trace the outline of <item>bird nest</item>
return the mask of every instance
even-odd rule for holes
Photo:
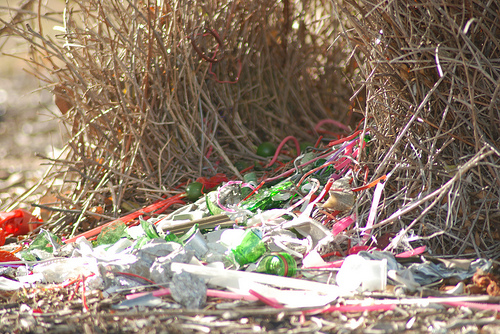
[[[256,154],[256,146],[265,141],[278,142],[292,133],[301,141],[315,141],[318,136],[317,125],[321,120],[333,118],[346,124],[355,117],[349,111],[350,83],[355,69],[344,69],[348,51],[343,44],[332,46],[338,34],[338,22],[331,17],[332,4],[314,0],[241,2],[235,1],[110,1],[86,0],[68,2],[63,12],[58,13],[43,7],[34,6],[33,14],[39,13],[38,19],[28,24],[7,24],[14,33],[28,40],[31,46],[33,73],[41,79],[54,94],[69,136],[63,156],[52,160],[53,167],[45,180],[50,183],[57,179],[58,185],[51,187],[53,201],[46,203],[53,213],[50,227],[54,232],[73,233],[96,225],[95,218],[106,220],[181,190],[174,188],[184,182],[203,176],[209,177],[222,172],[229,176],[241,177],[234,162],[264,159]],[[38,22],[47,19],[55,20],[59,35],[49,39]],[[29,13],[25,4],[21,13]]]
[[[302,140],[316,141],[320,121],[333,118],[345,124],[354,124],[356,110],[365,116],[360,128],[373,138],[356,162],[372,180],[387,176],[374,227],[378,235],[394,235],[388,248],[403,247],[416,239],[424,242],[437,254],[497,257],[500,252],[500,24],[498,2],[428,1],[411,0],[376,2],[366,0],[328,1],[188,1],[147,3],[139,0],[118,1],[78,0],[68,3],[57,24],[61,33],[55,41],[45,36],[39,28],[11,24],[9,29],[31,42],[34,71],[54,93],[70,137],[63,156],[54,160],[46,182],[60,181],[52,190],[58,204],[52,203],[54,213],[50,229],[67,235],[95,226],[94,218],[111,218],[163,196],[179,192],[175,187],[187,180],[222,172],[235,177],[241,177],[235,161],[262,159],[255,154],[255,146],[264,141],[278,142],[290,134]],[[365,223],[377,194],[367,190],[356,199],[359,226]],[[38,8],[39,19],[57,17],[44,8]]]

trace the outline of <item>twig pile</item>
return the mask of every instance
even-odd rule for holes
[[[157,5],[134,0],[118,1],[81,0],[68,4],[61,23],[60,41],[54,42],[39,30],[10,25],[11,30],[30,41],[38,76],[53,90],[71,136],[64,157],[54,161],[53,173],[46,180],[64,179],[62,186],[55,193],[63,214],[53,216],[52,231],[70,234],[93,227],[92,217],[115,217],[131,209],[129,202],[141,205],[176,191],[173,187],[187,180],[222,172],[232,176],[240,177],[234,161],[257,158],[254,146],[264,141],[278,142],[290,134],[312,141],[318,137],[314,126],[327,117],[349,124],[352,107],[361,109],[365,116],[364,131],[375,138],[357,162],[368,168],[372,181],[387,174],[383,200],[379,205],[375,231],[380,236],[391,232],[398,233],[388,248],[404,246],[411,240],[424,239],[435,253],[496,258],[500,252],[500,33],[499,6],[497,2],[429,1],[389,1],[349,0],[341,3],[316,0],[275,2],[201,1],[161,2]],[[367,221],[374,193],[366,191],[357,200],[358,224]],[[350,85],[356,90],[349,105]],[[360,77],[364,84],[359,87],[355,84]],[[62,220],[73,223],[71,229]]]
[[[413,234],[429,240],[431,248],[438,254],[467,255],[496,258],[500,252],[500,30],[499,2],[494,1],[394,1],[382,2],[362,0],[346,2],[345,6],[337,7],[337,15],[345,17],[351,28],[344,26],[344,32],[351,44],[360,67],[366,91],[365,128],[377,139],[366,159],[374,178],[388,173],[384,194],[385,199],[379,206],[379,228],[399,232],[390,247],[400,244],[403,237]],[[371,196],[360,198],[360,213],[368,214]]]
[[[314,127],[320,120],[330,118],[349,123],[348,99],[351,94],[348,81],[353,71],[341,71],[346,56],[340,47],[331,47],[337,34],[336,22],[331,21],[332,4],[314,0],[300,1],[260,1],[256,2],[220,1],[106,1],[71,1],[64,12],[59,41],[53,41],[35,29],[11,26],[15,32],[29,40],[33,49],[37,75],[52,89],[70,134],[65,157],[54,161],[53,174],[46,179],[64,178],[63,186],[56,193],[58,204],[50,204],[64,209],[64,215],[55,215],[55,233],[65,227],[57,218],[75,222],[73,233],[81,221],[94,216],[102,217],[117,216],[131,209],[127,201],[140,205],[156,200],[184,181],[221,172],[234,176],[240,176],[233,163],[240,160],[259,159],[255,154],[255,146],[264,141],[278,142],[291,133],[303,140],[313,141],[318,137]]]

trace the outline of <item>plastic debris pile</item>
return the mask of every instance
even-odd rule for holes
[[[199,310],[205,307],[209,298],[218,300],[216,308],[260,306],[264,305],[277,309],[300,309],[304,316],[337,311],[352,312],[393,310],[399,304],[410,304],[432,295],[435,303],[485,308],[498,311],[498,305],[479,303],[500,294],[498,277],[490,273],[494,262],[486,259],[466,260],[447,260],[431,256],[417,237],[392,239],[386,235],[377,235],[376,219],[378,203],[382,198],[384,184],[390,181],[390,174],[368,183],[365,170],[356,167],[356,158],[370,140],[369,134],[357,131],[353,135],[330,142],[322,149],[311,146],[287,165],[278,165],[279,175],[271,177],[267,174],[272,165],[247,167],[242,181],[230,180],[219,174],[211,180],[201,179],[200,198],[189,204],[183,203],[186,193],[162,201],[76,237],[64,240],[42,227],[34,239],[4,246],[0,289],[7,291],[30,291],[25,297],[38,291],[74,288],[74,294],[81,294],[81,310],[91,311],[86,295],[100,290],[102,299],[108,299],[110,308],[118,310],[141,308]],[[357,194],[362,191],[371,192],[373,187],[372,206],[366,222],[361,222],[356,215]],[[154,210],[161,211],[175,203],[184,205],[168,214],[160,214],[146,219],[143,215]],[[35,312],[51,312],[51,303],[38,303]],[[204,194],[204,186],[215,180],[221,184]],[[465,297],[469,293],[485,295]],[[34,219],[24,219],[25,225]]]

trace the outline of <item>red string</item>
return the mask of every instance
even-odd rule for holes
[[[141,276],[137,274],[130,273],[124,272],[114,272],[117,274],[127,276],[136,277],[134,278],[139,278],[152,284],[156,284],[157,283],[145,277]]]
[[[332,119],[323,119],[316,124],[314,128],[315,131],[318,132],[320,127],[325,124],[332,124],[348,132],[350,131],[349,127],[338,121],[336,121]]]
[[[318,148],[320,143],[321,143],[321,141],[323,138],[322,134],[321,136],[319,136],[314,146],[314,148]]]
[[[327,145],[330,147],[331,147],[335,145],[341,144],[345,142],[353,139],[357,136],[363,131],[361,130],[357,130],[351,135],[347,137],[342,138],[338,140],[332,141]]]
[[[293,140],[295,144],[298,157],[300,154],[300,145],[297,139],[293,136],[287,136],[286,138],[282,140],[282,141],[277,148],[272,160],[269,163],[266,167],[266,168],[269,167],[275,163],[278,157],[281,150],[286,142],[290,140]]]
[[[298,181],[297,187],[299,187],[305,179],[305,178],[311,174],[328,166],[337,162],[338,161],[333,160],[332,161],[326,162],[322,165],[318,167],[314,168],[303,175],[299,182]]]
[[[255,193],[264,185],[265,181],[262,181],[259,185],[248,194],[242,201],[242,202],[248,199],[249,198]]]
[[[83,306],[85,311],[89,311],[89,308],[87,304],[86,297],[85,279],[85,277],[82,273],[82,280],[81,278],[82,284],[82,300]]]

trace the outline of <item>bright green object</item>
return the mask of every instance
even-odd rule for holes
[[[154,224],[142,219],[140,220],[140,224],[144,231],[147,237],[151,239],[158,238],[160,237],[158,233]]]
[[[195,201],[201,197],[203,193],[202,194],[203,188],[203,184],[199,182],[192,182],[194,183],[190,183],[186,188],[186,190],[187,198],[192,201]]]
[[[40,232],[26,250],[19,252],[22,258],[27,261],[34,261],[39,260],[36,255],[31,252],[35,250],[40,250],[51,254],[55,251],[53,250],[60,247],[64,244],[59,237],[51,232],[43,229],[41,229]]]
[[[241,208],[254,212],[259,209],[264,211],[269,209],[278,208],[282,207],[284,203],[292,198],[295,194],[294,188],[295,184],[289,178],[281,182],[270,188],[260,190],[245,201],[241,203]]]
[[[128,236],[126,224],[120,220],[119,220],[103,228],[100,233],[97,237],[96,241],[97,245],[111,245],[116,243],[120,239]]]
[[[206,197],[205,195],[206,203],[207,207],[211,215],[215,215],[220,214],[226,212],[221,208],[209,198],[210,196],[211,195],[207,195]]]
[[[257,261],[266,251],[266,247],[262,240],[261,236],[259,235],[257,230],[251,229],[247,229],[243,237],[242,242],[238,246],[231,250],[237,263],[242,266],[249,263],[253,263]]]
[[[276,146],[272,143],[268,142],[264,142],[258,146],[256,154],[263,157],[269,157],[274,155],[276,151]]]
[[[181,245],[185,244],[173,233],[167,232],[165,236],[165,240],[168,242],[176,242],[181,244]]]
[[[258,272],[281,276],[293,277],[295,274],[297,269],[297,265],[295,260],[290,254],[283,252],[275,253],[265,256],[259,263],[256,270]]]
[[[199,229],[199,224],[196,223],[191,226],[191,227],[183,236],[179,237],[179,241],[182,243],[184,243],[192,237]]]

